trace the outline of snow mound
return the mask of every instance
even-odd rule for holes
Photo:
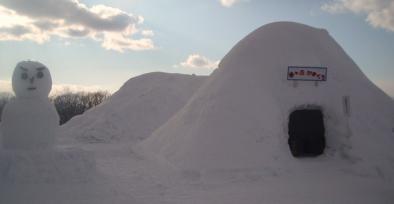
[[[145,138],[183,107],[192,95],[200,86],[205,81],[206,77],[202,76],[189,75],[154,72],[135,77],[126,82],[110,99],[97,107],[92,109],[80,116],[75,117],[67,123],[61,128],[63,133],[63,142],[71,139],[80,143],[107,143],[117,141],[124,141],[124,139],[131,141],[138,141]]]
[[[268,167],[288,171],[301,172],[307,166],[314,171],[327,171],[321,163],[343,166],[345,170],[337,171],[349,171],[355,174],[372,174],[377,172],[384,177],[394,176],[394,131],[394,101],[372,83],[371,83],[358,67],[326,30],[290,22],[278,22],[263,26],[247,36],[237,44],[232,49],[222,60],[218,68],[180,111],[138,146],[146,153],[155,155],[182,169],[251,169]],[[320,108],[324,115],[326,146],[325,154],[315,158],[297,159],[291,156],[287,142],[289,114],[295,109]],[[300,81],[296,82],[287,80],[288,65],[327,67],[328,73],[327,81],[323,82]],[[344,97],[350,101],[348,113],[344,111]]]
[[[0,183],[82,183],[92,181],[96,173],[96,164],[93,155],[84,151],[76,149],[55,149],[51,150],[32,151],[14,150],[0,150]]]

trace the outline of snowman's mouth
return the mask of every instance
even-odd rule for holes
[[[27,89],[30,91],[36,90],[36,87],[28,87]]]

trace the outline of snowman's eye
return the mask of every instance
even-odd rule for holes
[[[26,73],[22,73],[21,76],[22,79],[25,80],[28,78],[28,74]]]
[[[39,79],[43,77],[44,75],[42,71],[39,71],[36,75],[38,79],[39,77]]]

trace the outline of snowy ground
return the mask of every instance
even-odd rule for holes
[[[394,187],[392,181],[372,175],[355,175],[346,171],[345,167],[325,161],[323,157],[317,160],[294,161],[307,163],[304,172],[274,170],[268,166],[261,169],[248,169],[197,171],[179,171],[163,163],[141,156],[133,151],[130,144],[92,144],[81,146],[84,150],[93,152],[96,158],[98,175],[94,180],[86,181],[58,182],[8,182],[0,184],[0,203],[58,203],[73,204],[100,203],[173,204],[177,203],[182,204],[196,203],[213,204],[233,204],[245,203],[249,204],[266,203],[349,203],[392,203],[394,199]],[[310,170],[319,164],[321,172],[317,174],[310,174]],[[348,178],[344,179],[343,174],[348,174]],[[336,173],[340,179],[336,180]]]

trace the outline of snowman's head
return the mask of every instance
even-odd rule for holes
[[[12,82],[12,86],[14,91],[17,98],[22,98],[43,97],[48,97],[50,91],[52,87],[52,81],[50,73],[47,67],[40,62],[32,61],[22,61],[17,64],[13,73]]]

